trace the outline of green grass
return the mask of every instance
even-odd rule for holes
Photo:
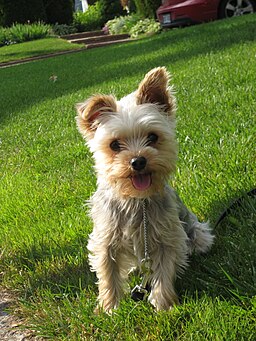
[[[46,38],[23,43],[6,46],[0,48],[0,63],[16,60],[20,60],[25,58],[48,54],[69,50],[75,50],[80,49],[84,45],[71,44],[66,41],[62,39],[56,38]]]
[[[182,304],[169,312],[156,313],[146,302],[134,303],[127,296],[113,316],[94,315],[93,311],[97,294],[94,275],[89,272],[86,249],[87,237],[92,227],[83,203],[95,189],[95,177],[93,173],[91,157],[76,129],[74,105],[94,93],[112,93],[120,97],[134,90],[145,73],[152,67],[165,64],[172,74],[178,102],[177,133],[180,148],[178,167],[172,182],[187,205],[203,219],[209,219],[214,223],[225,207],[234,199],[255,186],[256,104],[255,80],[256,70],[256,16],[252,15],[178,30],[172,30],[151,38],[123,45],[82,52],[0,70],[1,81],[0,88],[0,161],[0,273],[1,285],[17,293],[19,309],[37,334],[56,340],[255,340],[256,306],[255,288],[256,284],[255,236],[256,206],[255,198],[244,198],[242,206],[233,211],[215,230],[216,242],[209,255],[192,257],[189,268],[177,283],[177,288]],[[51,75],[57,75],[57,82],[49,80]]]

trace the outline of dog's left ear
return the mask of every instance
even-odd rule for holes
[[[157,67],[148,72],[140,84],[136,93],[137,104],[153,103],[161,105],[166,113],[169,115],[174,115],[176,107],[175,103],[175,99],[170,91],[169,84],[170,75],[165,67]]]

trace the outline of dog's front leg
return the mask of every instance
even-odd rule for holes
[[[169,246],[161,244],[158,248],[152,255],[152,271],[153,273],[151,282],[152,290],[149,299],[150,303],[158,310],[167,310],[171,309],[173,305],[178,304],[178,298],[175,292],[174,284],[176,277],[177,266],[176,264],[177,260],[181,255],[177,256],[176,250]]]
[[[111,310],[117,307],[123,292],[123,282],[121,277],[120,272],[119,266],[115,256],[113,254],[113,250],[110,246],[104,250],[102,248],[100,253],[94,253],[91,257],[91,264],[96,272],[98,280],[98,288],[99,292],[98,299],[98,306],[97,310],[103,309],[104,311],[111,312]]]

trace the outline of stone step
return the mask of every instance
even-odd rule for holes
[[[83,32],[77,33],[66,35],[61,36],[62,39],[70,40],[83,38],[99,36],[105,35],[103,31],[90,31],[88,32]]]
[[[122,39],[122,40],[106,41],[91,43],[86,45],[86,48],[89,49],[95,48],[102,47],[114,44],[123,43],[131,42],[133,40],[126,39]]]
[[[117,35],[104,35],[88,37],[85,37],[73,39],[68,39],[69,42],[72,43],[89,45],[90,44],[94,44],[104,42],[118,41],[121,40],[129,39],[130,36],[127,34],[119,34]]]

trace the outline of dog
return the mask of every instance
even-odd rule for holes
[[[109,313],[118,307],[120,300],[127,289],[128,278],[130,270],[137,266],[144,274],[144,284],[138,287],[138,291],[145,291],[148,284],[152,289],[147,299],[157,310],[169,310],[179,301],[174,287],[176,277],[188,266],[188,256],[194,252],[207,252],[212,245],[214,238],[208,223],[200,223],[195,215],[187,209],[175,191],[170,186],[168,182],[175,169],[178,149],[175,137],[175,124],[176,102],[173,89],[169,84],[170,75],[165,67],[157,67],[147,73],[136,91],[118,101],[113,95],[94,95],[83,103],[77,105],[77,128],[85,139],[94,158],[97,177],[97,189],[90,199],[90,211],[94,226],[88,242],[89,262],[98,279],[98,308]]]

